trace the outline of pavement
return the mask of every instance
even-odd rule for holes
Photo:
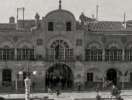
[[[48,96],[49,99],[60,100],[70,100],[81,99],[90,98],[88,99],[93,100],[93,98],[95,98],[97,94],[96,92],[68,92],[66,93],[65,91],[63,94],[62,92],[60,96],[55,95],[57,94],[55,93],[51,94],[47,93],[31,93],[31,98],[38,98],[36,97],[41,98],[45,98],[43,97]],[[15,94],[1,93],[0,96],[6,98],[6,99],[21,98],[21,99],[25,97],[25,94]],[[122,90],[121,96],[125,99],[123,100],[132,100],[132,90]],[[100,94],[102,98],[111,98],[111,93],[109,92],[102,92],[98,93]]]

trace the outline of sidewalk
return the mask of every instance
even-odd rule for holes
[[[74,100],[75,98],[79,98],[77,99],[82,98],[95,98],[96,96],[96,92],[71,92],[67,93],[61,93],[61,94],[58,98],[54,92],[52,95],[47,93],[33,93],[29,96],[31,96],[31,98],[38,97],[38,98],[42,98],[46,96],[47,96],[51,99],[56,98],[60,100]],[[10,94],[2,93],[4,94],[0,94],[0,96],[6,98],[6,99],[19,98],[24,98],[25,96],[25,94]],[[132,90],[123,90],[121,94],[124,99],[125,100],[132,100]],[[101,97],[103,98],[107,98],[111,97],[111,96],[110,92],[100,92]]]

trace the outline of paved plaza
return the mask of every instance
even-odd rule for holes
[[[60,96],[56,96],[56,94],[55,93],[51,94],[45,93],[33,93],[31,94],[31,98],[36,98],[34,97],[42,98],[46,96],[47,96],[51,99],[55,98],[53,99],[58,100],[71,100],[83,98],[91,98],[92,99],[96,97],[96,92],[69,92],[67,93],[61,93],[61,95]],[[18,98],[24,98],[25,97],[24,94],[7,94],[3,93],[5,94],[0,94],[1,97],[3,97],[7,99]],[[121,94],[124,99],[125,100],[132,100],[132,90],[123,90]],[[110,98],[111,96],[110,92],[100,92],[101,97],[104,98]]]

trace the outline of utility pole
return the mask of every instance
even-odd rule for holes
[[[99,9],[99,5],[97,3],[96,8],[96,19],[98,22],[98,15]]]

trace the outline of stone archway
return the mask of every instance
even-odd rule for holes
[[[72,88],[73,84],[73,75],[72,71],[69,66],[65,65],[67,64],[62,64],[58,63],[54,65],[49,68],[46,72],[45,84],[47,88],[49,87],[53,89],[59,88],[65,90],[63,89],[68,89]]]
[[[106,73],[106,80],[110,81],[115,85],[117,85],[117,73],[116,69],[110,68],[112,69],[108,69]]]

